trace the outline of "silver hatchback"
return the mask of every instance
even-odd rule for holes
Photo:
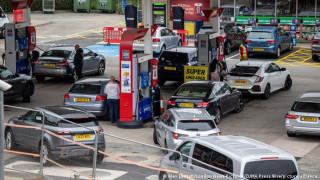
[[[320,52],[320,32],[317,32],[312,42],[312,48],[311,46],[312,54],[312,58],[314,61],[318,61],[319,60]]]
[[[293,137],[299,134],[320,135],[320,91],[308,91],[300,96],[294,103],[291,109],[286,115],[286,119],[285,124],[287,132],[288,137]]]
[[[214,136],[218,135],[222,135],[219,129],[216,125],[212,117],[205,109],[195,108],[173,108],[165,111],[160,117],[161,118],[156,118],[153,136],[154,143],[159,145],[164,148],[173,149],[183,141],[179,138],[186,137]]]

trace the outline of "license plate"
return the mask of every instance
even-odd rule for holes
[[[253,51],[264,51],[264,49],[262,48],[253,48]]]
[[[143,40],[139,40],[140,43],[143,43],[145,41]]]
[[[55,67],[55,64],[47,63],[45,63],[44,66],[47,67]]]
[[[192,103],[181,103],[180,106],[181,107],[193,108],[194,106],[194,104]]]
[[[77,134],[79,135],[75,135],[75,140],[91,140],[92,139],[91,134]]]
[[[76,97],[75,100],[77,102],[90,102],[90,98],[84,98]]]
[[[164,68],[165,70],[169,70],[176,71],[176,67],[171,67],[165,66]]]
[[[247,84],[247,80],[235,80],[234,83],[241,84]]]
[[[317,121],[317,118],[313,117],[301,117],[301,119],[302,121],[315,122]]]

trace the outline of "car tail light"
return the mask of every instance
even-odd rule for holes
[[[160,42],[160,39],[158,38],[153,38],[153,42]]]
[[[65,99],[70,99],[70,97],[69,93],[66,93],[64,96]]]
[[[249,39],[246,40],[247,43],[251,43],[253,41]]]
[[[285,118],[290,119],[297,119],[299,117],[297,115],[287,114],[286,114]]]
[[[267,40],[266,43],[275,44],[277,42],[274,40]]]
[[[56,134],[61,135],[70,135],[70,132],[65,131],[67,132],[59,131],[57,132],[56,133]]]
[[[258,75],[254,75],[258,77],[257,78],[255,81],[256,82],[261,82],[264,78]]]
[[[96,97],[96,101],[105,101],[106,99],[107,98],[103,95],[99,95],[97,96]]]
[[[175,101],[171,100],[168,100],[168,105],[175,106],[176,106],[176,105]]]
[[[222,135],[222,133],[220,132],[218,132],[217,135],[218,136]]]
[[[207,107],[209,104],[209,102],[201,102],[203,103],[199,103],[198,102],[197,107]]]
[[[175,139],[178,139],[179,135],[178,133],[172,133],[172,137]]]
[[[312,43],[313,44],[317,44],[320,43],[316,40],[313,40]]]
[[[35,60],[34,63],[36,65],[37,65],[41,64],[39,60]]]
[[[265,160],[278,159],[278,157],[263,157],[260,159]]]
[[[62,61],[64,62],[59,62],[58,65],[61,66],[68,66],[69,64],[69,62],[67,61]]]
[[[201,120],[199,119],[192,119],[193,122],[199,122]]]
[[[103,129],[100,129],[96,130],[96,133],[102,133],[103,131]]]

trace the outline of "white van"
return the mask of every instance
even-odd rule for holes
[[[4,25],[7,23],[9,23],[9,21],[8,17],[2,9],[0,6],[0,38],[4,38],[5,33],[5,29]]]
[[[172,152],[163,157],[160,163],[160,168],[177,171],[181,170],[179,173],[189,178],[198,179],[264,179],[264,180],[273,179],[299,180],[299,172],[296,160],[293,156],[279,149],[255,140],[240,136],[233,136],[214,136],[206,137],[188,138],[183,141],[175,150],[188,157],[180,156],[180,154]],[[178,179],[183,176],[160,171],[159,175],[159,179]]]

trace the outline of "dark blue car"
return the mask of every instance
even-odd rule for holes
[[[278,27],[254,27],[247,38],[248,50],[249,55],[262,54],[272,54],[276,56],[278,59],[280,56],[282,51],[286,50],[290,50],[290,52],[293,48],[293,41],[288,32],[284,31],[282,28]]]

